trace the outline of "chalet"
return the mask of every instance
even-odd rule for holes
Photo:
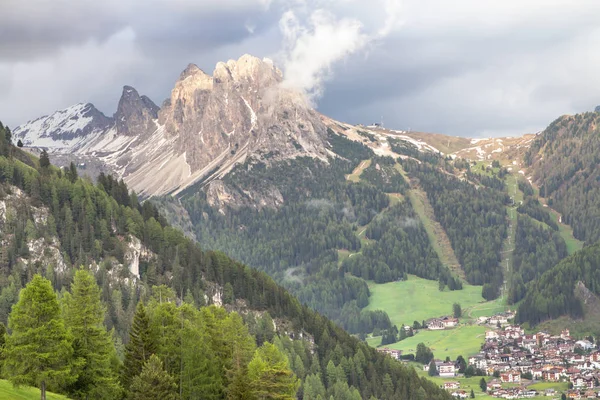
[[[459,321],[458,320],[457,318],[445,317],[444,317],[441,319],[443,323],[445,328],[451,328],[457,326]]]
[[[460,387],[460,383],[457,381],[447,381],[449,382],[444,382],[443,387],[444,389],[448,390],[452,390],[459,389]]]
[[[562,371],[558,369],[554,368],[550,370],[548,370],[543,372],[543,379],[547,381],[554,382],[556,382],[560,380],[562,375]]]
[[[469,356],[468,362],[469,364],[474,366],[476,368],[485,370],[488,366],[488,361],[483,354],[478,354],[478,355],[470,357]]]
[[[376,350],[382,353],[390,355],[393,358],[397,360],[400,360],[402,355],[402,350],[390,349],[386,347],[387,348],[379,348]]]
[[[439,364],[438,370],[439,376],[442,377],[452,377],[456,376],[456,369],[454,363],[444,363],[440,365]]]
[[[500,375],[500,378],[503,383],[520,383],[521,381],[521,377],[519,372],[515,370],[510,370]]]
[[[486,340],[498,339],[499,338],[499,334],[495,331],[489,330],[488,332],[487,330],[485,336]]]
[[[427,328],[430,330],[441,330],[445,329],[445,325],[443,321],[441,319],[435,318],[428,321],[427,322]]]

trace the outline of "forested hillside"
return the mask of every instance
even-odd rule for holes
[[[449,395],[395,361],[376,352],[301,303],[264,274],[236,262],[221,253],[205,251],[167,223],[149,201],[141,204],[122,182],[103,175],[96,184],[78,177],[74,167],[62,171],[50,165],[46,153],[37,161],[10,144],[10,132],[2,127],[0,131],[0,197],[4,205],[0,275],[0,319],[8,325],[2,375],[17,384],[34,385],[78,398],[184,399],[201,398],[318,398],[445,399]],[[360,215],[362,202],[387,207],[386,201],[368,188],[352,188],[346,194]],[[223,303],[227,308],[210,307],[211,302]]]
[[[599,132],[600,112],[587,113],[561,117],[548,126],[545,131],[536,137],[526,155],[525,160],[532,170],[534,182],[540,187],[540,197],[548,197],[548,204],[561,213],[563,222],[572,226],[575,237],[590,244],[600,240],[600,170],[597,166],[600,162],[600,140]]]
[[[510,288],[507,300],[509,304],[513,304],[524,298],[526,291],[526,284],[537,279],[545,272],[553,267],[561,260],[567,256],[567,248],[564,240],[556,231],[538,222],[526,215],[519,215],[517,225],[515,240],[515,246],[513,256],[513,262]],[[543,215],[548,215],[545,210]],[[525,210],[530,210],[530,208],[525,208]]]
[[[557,318],[564,315],[568,315],[574,318],[583,317],[583,307],[580,299],[575,296],[575,287],[578,282],[582,282],[586,288],[596,295],[600,295],[600,243],[585,248],[566,258],[557,265],[546,272],[538,279],[532,282],[523,301],[519,306],[516,318],[518,322],[528,322],[533,325],[546,320]]]
[[[386,313],[362,310],[368,303],[369,292],[365,279],[386,282],[404,278],[408,273],[429,279],[441,280],[454,289],[460,288],[460,282],[443,267],[409,201],[401,197],[408,186],[392,157],[376,157],[367,147],[330,132],[331,149],[341,157],[331,158],[327,164],[311,158],[303,158],[274,163],[267,167],[264,163],[251,161],[234,169],[224,180],[224,184],[241,192],[259,187],[276,187],[284,199],[280,208],[230,207],[223,213],[208,203],[204,192],[198,191],[183,198],[182,203],[190,215],[199,242],[206,247],[221,250],[246,263],[268,273],[298,297],[300,301],[321,312],[353,333],[371,333],[374,328],[387,329],[391,327]],[[359,183],[345,179],[364,159],[371,159],[371,164],[362,172]]]
[[[436,218],[445,230],[464,271],[468,282],[477,285],[483,285],[483,297],[489,300],[499,297],[503,279],[502,269],[499,263],[502,244],[507,233],[506,206],[509,199],[506,193],[484,186],[477,186],[437,168],[429,163],[403,160],[402,165],[409,174],[416,179],[425,192],[434,210]]]

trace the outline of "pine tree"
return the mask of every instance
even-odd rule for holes
[[[470,398],[475,398],[475,395],[473,389],[471,389],[470,396]]]
[[[116,352],[110,335],[103,324],[106,311],[100,300],[100,289],[97,285],[93,276],[87,271],[81,269],[75,272],[71,293],[64,296],[64,307],[65,325],[69,328],[75,339],[73,344],[75,357],[81,359],[82,364],[78,370],[78,378],[69,389],[70,394],[76,398],[113,399],[119,397],[121,390],[117,379],[117,375],[112,365],[112,361],[116,359]]]
[[[45,168],[49,167],[50,166],[50,162],[48,154],[46,150],[44,149],[43,149],[40,155],[39,161],[40,165],[40,167]]]
[[[248,367],[248,375],[250,382],[250,389],[256,398],[260,400],[267,399],[294,400],[299,386],[299,382],[297,378],[290,369],[288,361],[284,354],[282,354],[276,346],[270,343],[266,343],[257,349],[253,358]]]
[[[133,378],[131,386],[129,399],[134,400],[175,400],[177,397],[177,387],[172,376],[165,371],[162,362],[157,355],[153,354],[149,358],[144,364],[141,373]]]
[[[20,149],[21,148],[23,147],[23,143],[20,138],[17,143],[17,145]]]
[[[483,392],[486,392],[487,390],[487,383],[485,379],[486,378],[481,378],[480,383],[480,387]]]
[[[56,389],[77,379],[73,372],[71,363],[73,354],[72,338],[65,327],[60,314],[60,309],[57,297],[49,281],[36,274],[28,285],[20,292],[19,299],[9,316],[9,327],[12,333],[7,338],[5,346],[5,374],[14,385],[28,385],[40,387],[42,400],[46,400],[46,387]]]
[[[152,333],[149,320],[144,306],[141,301],[137,306],[132,325],[129,332],[129,342],[126,347],[123,371],[121,377],[121,381],[123,388],[127,389],[131,383],[134,377],[140,374],[145,363],[149,360],[151,355],[156,353],[157,347],[156,339]]]

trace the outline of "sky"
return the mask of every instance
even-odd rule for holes
[[[0,0],[0,120],[11,127],[79,102],[90,102],[107,115],[114,114],[123,85],[131,85],[160,105],[169,95],[180,72],[191,62],[211,74],[217,62],[238,58],[245,53],[273,59],[284,73],[285,84],[303,91],[321,113],[345,122],[366,124],[383,121],[386,127],[473,137],[505,136],[539,132],[560,115],[593,110],[600,102],[600,1],[592,0],[199,0]]]

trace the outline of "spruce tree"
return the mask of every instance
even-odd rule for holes
[[[116,352],[110,335],[103,324],[106,311],[100,300],[101,292],[95,281],[94,277],[87,271],[81,269],[75,272],[71,293],[64,296],[64,313],[66,325],[74,336],[74,346],[75,357],[81,359],[81,365],[78,370],[78,378],[69,388],[70,394],[76,398],[112,399],[119,397],[121,390],[117,379],[117,375],[112,365],[112,361],[116,359]]]
[[[39,160],[40,166],[40,167],[45,168],[49,167],[50,166],[50,162],[48,154],[46,150],[45,149],[41,152]]]
[[[174,381],[173,377],[166,372],[161,361],[158,356],[153,354],[149,358],[144,364],[141,373],[133,378],[131,386],[129,399],[134,400],[175,400],[177,397],[177,386]]]
[[[75,380],[71,362],[73,354],[72,338],[65,327],[60,314],[60,309],[56,294],[53,290],[50,281],[36,274],[28,285],[19,293],[19,301],[14,305],[9,317],[9,327],[12,333],[7,336],[4,353],[5,358],[4,371],[8,379],[16,386],[23,385],[38,386],[41,391],[41,399],[46,400],[46,388],[56,389]]]
[[[144,306],[141,301],[137,306],[132,325],[129,332],[129,342],[126,347],[123,371],[121,377],[121,383],[126,390],[130,385],[134,377],[140,374],[145,363],[149,360],[151,355],[156,353],[157,347],[156,340],[152,333],[149,320]]]

